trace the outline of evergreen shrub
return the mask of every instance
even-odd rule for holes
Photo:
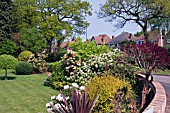
[[[30,63],[23,61],[21,61],[21,63],[20,61],[16,67],[16,75],[28,75],[32,74],[32,65]]]
[[[47,58],[45,60],[48,62],[53,62],[60,61],[64,55],[65,54],[67,53],[66,49],[60,49],[59,52],[57,52],[49,53]]]

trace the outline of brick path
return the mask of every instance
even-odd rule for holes
[[[166,75],[168,76],[160,75],[154,75],[154,79],[161,83],[165,90],[166,91],[167,101],[165,112],[166,113],[170,113],[170,76]]]

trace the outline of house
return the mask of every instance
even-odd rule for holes
[[[73,37],[69,42],[67,41],[62,42],[60,46],[62,48],[68,49],[68,43],[74,43],[75,42],[75,38]],[[57,52],[58,51],[57,47],[58,49],[58,45],[55,40],[54,40],[51,45],[51,52]],[[46,51],[50,51],[46,49],[45,51],[48,52]]]
[[[111,39],[108,35],[104,34],[103,34],[96,36],[91,36],[93,37],[89,39],[91,42],[96,41],[96,44],[99,45],[108,45],[108,43],[109,43]]]
[[[62,43],[61,43],[60,47],[63,48],[68,49],[68,44],[71,44],[75,42],[75,38],[73,37],[70,41],[66,41]]]
[[[148,32],[149,34],[148,40],[155,44],[158,44],[160,46],[164,46],[165,44],[165,39],[164,41],[166,34],[166,32],[163,32],[162,35],[162,41],[161,38],[160,30],[158,29],[153,29]],[[135,39],[136,44],[141,44],[146,42],[144,36],[145,38],[144,34],[140,36]]]
[[[126,32],[122,32],[121,34],[116,37],[112,36],[112,38],[108,44],[108,45],[110,48],[113,44],[115,48],[119,47],[119,44],[122,42],[129,41],[131,41],[129,40],[134,41],[136,37],[130,33]]]
[[[59,46],[62,48],[66,48],[67,50],[68,46],[68,43],[71,44],[75,42],[76,41],[70,41],[68,42],[64,42]]]

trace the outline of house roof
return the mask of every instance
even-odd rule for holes
[[[91,38],[91,42],[93,39],[95,40],[97,44],[108,44],[109,43],[111,39],[108,35],[104,34],[100,34],[102,35],[94,36]]]
[[[60,45],[63,49],[64,48],[68,47],[68,43],[71,44],[76,41],[70,41],[68,42],[64,42]]]
[[[93,36],[91,40],[95,39],[93,40],[95,40],[97,44],[102,44],[102,40],[100,39],[103,37],[99,36]]]
[[[155,41],[159,40],[161,36],[160,35],[160,31],[157,29],[153,29],[155,30],[151,30],[147,33],[149,33],[149,35],[148,39],[151,41]],[[141,40],[145,40],[144,37],[145,37],[144,34],[140,36],[135,39],[135,41]]]
[[[129,38],[131,34],[132,38],[131,36],[132,40],[135,40],[136,37],[130,33],[126,32],[124,32],[122,33],[116,37],[110,40],[112,41],[108,42],[114,44],[128,40],[131,40]]]

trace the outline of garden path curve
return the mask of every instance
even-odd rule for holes
[[[165,90],[167,98],[167,102],[166,106],[165,113],[170,113],[170,75],[155,75],[153,76],[155,80],[161,83]]]

